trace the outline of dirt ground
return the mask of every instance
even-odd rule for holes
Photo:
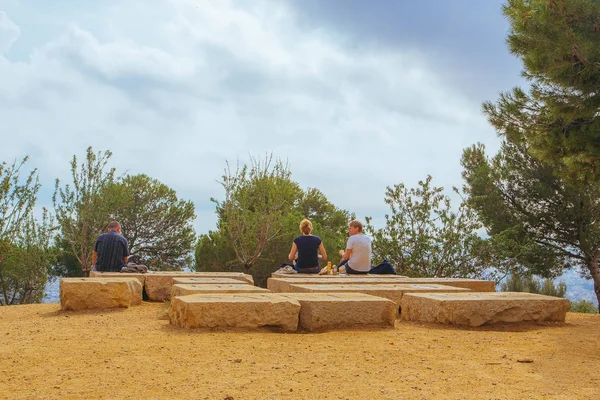
[[[395,329],[333,331],[314,334],[304,333],[286,334],[267,329],[253,332],[186,330],[170,326],[166,316],[167,304],[145,303],[138,307],[98,312],[61,312],[59,304],[0,307],[0,399],[415,399],[600,399],[600,315],[568,314],[566,323],[503,325],[479,328],[464,328],[397,321]]]

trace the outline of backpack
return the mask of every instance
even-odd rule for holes
[[[382,263],[370,269],[369,274],[391,274],[396,275],[396,272],[394,266],[388,261],[384,259]]]

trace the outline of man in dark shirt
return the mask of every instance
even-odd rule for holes
[[[122,267],[127,264],[129,255],[128,243],[127,239],[121,236],[121,225],[116,221],[112,221],[108,226],[108,231],[100,235],[95,243],[92,261],[94,270],[108,272],[120,272]]]

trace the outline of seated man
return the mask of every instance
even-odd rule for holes
[[[343,258],[339,265],[345,264],[346,272],[348,274],[367,274],[371,268],[371,242],[370,238],[362,233],[363,227],[362,222],[355,220],[350,222],[348,230],[350,236],[347,242],[346,251],[340,250],[339,254]]]
[[[129,255],[128,242],[121,234],[121,226],[116,220],[109,223],[107,232],[102,234],[98,237],[94,247],[93,257],[92,258],[93,270],[108,272],[120,272],[123,267],[127,264]]]

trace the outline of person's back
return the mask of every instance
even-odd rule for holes
[[[312,235],[312,223],[306,218],[300,222],[300,230],[302,235],[295,238],[292,244],[292,247],[288,256],[289,260],[294,261],[297,254],[297,260],[293,267],[297,272],[306,273],[318,273],[320,269],[318,258],[319,251],[324,261],[328,258],[321,239],[317,236]]]
[[[129,252],[127,239],[120,235],[120,224],[116,227],[109,224],[109,231],[100,235],[95,244],[94,250],[95,268],[97,271],[112,272],[120,272],[121,268],[125,266]]]
[[[302,269],[307,268],[313,268],[319,265],[318,258],[318,253],[319,247],[322,241],[319,236],[309,235],[303,235],[295,238],[293,242],[297,245],[298,257],[296,264],[298,268]]]
[[[340,265],[345,263],[346,273],[351,274],[368,274],[371,268],[371,239],[362,233],[363,227],[362,222],[354,220],[349,223],[348,230],[350,236],[346,246],[346,250],[340,250],[340,255],[342,258]]]
[[[372,250],[371,243],[371,239],[364,234],[360,233],[354,235],[349,238],[347,248],[351,249],[352,251],[348,262],[352,269],[363,272],[368,272],[371,267],[371,254]]]

